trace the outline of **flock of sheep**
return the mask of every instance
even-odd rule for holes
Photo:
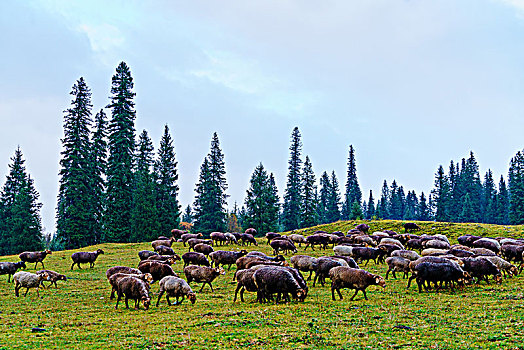
[[[266,234],[267,242],[273,250],[274,257],[257,251],[237,250],[214,250],[219,247],[232,244],[244,246],[259,245],[254,236],[257,232],[251,228],[244,233],[229,233],[213,232],[208,239],[203,239],[202,235],[174,229],[171,238],[162,237],[152,242],[153,251],[144,250],[137,253],[141,261],[137,268],[125,266],[113,266],[106,271],[106,277],[112,289],[110,299],[117,297],[115,309],[124,297],[127,309],[129,299],[134,300],[136,310],[141,303],[147,310],[151,303],[150,285],[159,280],[159,289],[156,307],[165,294],[168,305],[172,305],[170,298],[175,298],[175,304],[179,304],[187,297],[194,304],[198,296],[189,285],[194,282],[202,284],[199,293],[207,284],[214,293],[212,283],[217,277],[225,274],[225,267],[237,266],[232,278],[237,284],[234,294],[234,303],[240,292],[240,299],[244,302],[244,292],[256,292],[257,302],[305,300],[308,294],[308,282],[313,277],[313,287],[318,283],[324,286],[326,279],[330,278],[332,299],[336,300],[335,291],[342,300],[341,288],[356,290],[351,300],[361,291],[367,301],[366,288],[373,285],[384,287],[390,273],[396,278],[396,273],[402,273],[404,278],[408,278],[407,288],[414,279],[420,292],[430,290],[432,283],[437,291],[442,288],[484,281],[488,283],[491,276],[496,283],[502,283],[503,277],[518,275],[522,271],[524,256],[524,239],[496,238],[467,235],[458,238],[458,244],[451,245],[447,237],[441,234],[419,235],[409,232],[420,230],[415,223],[406,223],[404,234],[386,230],[369,234],[369,225],[361,224],[347,233],[318,231],[307,237],[294,233],[286,236],[271,232]],[[41,252],[26,252],[19,254],[21,262],[0,262],[0,274],[8,274],[8,283],[12,275],[17,298],[21,288],[26,288],[25,296],[31,288],[35,288],[39,297],[39,289],[46,280],[57,287],[57,281],[66,280],[66,276],[51,270],[41,270],[34,273],[16,270],[26,267],[26,263],[35,263],[35,270],[39,262],[45,269],[43,261],[50,251],[46,250]],[[72,254],[71,270],[77,265],[89,263],[92,269],[98,256],[104,252],[99,248],[96,252],[78,252]],[[359,264],[366,266],[371,259],[376,264],[386,263],[388,268],[384,278],[360,268]],[[297,254],[297,246],[305,250],[318,248],[326,250],[331,246],[335,254],[318,257]],[[179,241],[190,250],[180,256],[172,249],[172,243]],[[170,266],[183,260],[185,279],[179,277]],[[294,254],[288,261],[283,255]]]

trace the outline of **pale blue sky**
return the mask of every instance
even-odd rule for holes
[[[231,204],[243,201],[252,171],[259,162],[275,174],[281,195],[285,186],[290,135],[294,126],[298,126],[302,134],[304,156],[309,155],[318,178],[323,171],[335,170],[343,187],[349,144],[356,148],[358,177],[366,200],[370,189],[378,196],[383,180],[396,180],[408,190],[430,192],[438,165],[465,157],[474,150],[483,174],[490,167],[496,176],[506,175],[510,158],[524,146],[524,0],[416,1],[369,0],[357,1],[198,1],[8,1],[0,1],[0,166],[0,175],[3,179],[16,146],[20,145],[43,202],[43,223],[49,232],[54,227],[63,113],[69,107],[71,86],[82,75],[93,92],[94,112],[108,104],[111,78],[119,61],[127,61],[136,83],[137,134],[146,128],[157,146],[165,123],[171,128],[179,167],[180,200],[184,206],[192,202],[200,165],[209,150],[212,132],[218,132],[225,158]]]

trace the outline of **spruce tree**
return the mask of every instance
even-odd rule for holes
[[[435,214],[435,220],[441,222],[449,221],[450,219],[448,209],[449,211],[450,197],[449,188],[449,184],[448,179],[444,172],[442,165],[440,165],[436,174],[435,177],[434,189],[432,191],[432,204],[434,208]]]
[[[390,191],[389,214],[390,219],[398,220],[402,219],[402,203],[398,185],[397,186],[396,180],[393,180]]]
[[[92,223],[92,230],[94,237],[96,243],[102,242],[104,238],[104,225],[103,221],[105,208],[105,177],[107,165],[107,126],[106,115],[102,109],[95,115],[95,129],[91,138],[90,169],[91,173],[90,177],[91,181],[90,187],[92,192],[91,195],[91,207],[93,220]]]
[[[92,188],[91,151],[90,133],[91,119],[91,93],[82,76],[73,86],[70,93],[73,97],[70,108],[65,111],[64,122],[64,137],[62,141],[63,148],[60,164],[61,168],[59,173],[60,181],[57,209],[57,234],[65,243],[65,248],[69,249],[96,243],[95,223],[93,203],[93,197],[95,193]]]
[[[160,146],[158,150],[158,157],[154,166],[157,185],[156,187],[157,193],[156,203],[157,207],[157,219],[159,223],[159,232],[168,234],[172,228],[178,228],[180,221],[180,206],[178,200],[178,195],[179,187],[176,183],[178,179],[177,164],[175,157],[173,142],[167,125],[165,124],[164,133],[160,142]]]
[[[153,158],[154,148],[151,140],[146,130],[143,130],[139,137],[134,175],[133,188],[133,203],[131,219],[131,231],[129,239],[132,242],[151,241],[157,237],[160,230],[160,224],[156,198],[158,190],[154,180],[152,169],[154,160]]]
[[[330,194],[331,186],[330,180],[329,176],[325,170],[320,179],[319,203],[318,204],[317,211],[320,223],[324,224],[329,222],[327,219],[327,213],[328,199]]]
[[[497,201],[496,203],[497,193],[493,177],[492,172],[489,168],[485,175],[484,180],[482,191],[483,195],[481,204],[482,222],[487,223],[495,223],[495,218],[497,214]]]
[[[275,178],[273,173],[270,173],[269,178],[269,192],[270,194],[268,200],[268,231],[280,231],[279,223],[280,211],[280,200],[278,194],[278,190]]]
[[[194,231],[197,232],[209,233],[217,230],[215,228],[216,226],[213,222],[214,214],[213,210],[213,205],[216,200],[216,185],[212,182],[208,159],[206,155],[200,169],[199,181],[196,185],[195,191],[196,193],[193,209]]]
[[[302,191],[301,186],[301,169],[302,161],[300,157],[302,148],[301,137],[298,127],[294,127],[291,138],[290,155],[286,187],[284,195],[284,201],[282,217],[283,230],[288,231],[297,229],[301,227],[301,206],[302,200],[301,195]]]
[[[130,70],[124,61],[116,69],[116,74],[112,77],[111,102],[106,108],[111,108],[111,118],[108,129],[109,137],[109,156],[107,170],[106,225],[106,240],[110,242],[126,242],[130,239],[133,196],[133,190],[132,186],[133,180],[133,158],[135,147],[135,132],[134,123],[136,115],[133,99],[136,94],[132,91],[134,85]]]
[[[344,208],[342,215],[344,219],[348,219],[351,211],[355,202],[360,206],[362,201],[362,193],[358,181],[356,170],[356,164],[354,148],[350,144],[349,150],[347,176],[345,191],[345,197]]]
[[[39,195],[34,186],[34,181],[26,172],[22,152],[18,146],[9,166],[9,173],[0,194],[0,255],[17,254],[25,250],[32,251],[42,249],[42,230],[40,213],[41,205],[38,201]]]
[[[191,223],[193,222],[193,218],[192,214],[191,207],[190,205],[187,205],[182,215],[182,217],[181,221],[184,222]],[[236,211],[235,214],[237,214]]]
[[[508,175],[509,206],[509,215],[510,223],[516,225],[524,223],[524,154],[519,150],[510,162],[510,167]]]
[[[301,218],[301,223],[302,227],[310,227],[314,226],[318,224],[317,207],[317,201],[315,197],[316,189],[317,191],[315,176],[314,172],[312,168],[312,164],[308,156],[306,156],[302,175],[302,202],[301,209],[302,207]]]
[[[244,221],[245,227],[251,227],[257,230],[258,233],[263,233],[272,231],[277,229],[278,213],[278,203],[275,203],[274,193],[274,189],[269,176],[261,163],[255,168],[250,180],[250,188],[247,190],[245,202],[245,216]]]
[[[377,204],[377,208],[376,213],[377,217],[381,219],[388,219],[390,218],[389,209],[390,197],[390,193],[388,185],[386,180],[384,180],[381,193],[381,197]]]
[[[351,208],[350,215],[349,213],[350,220],[359,220],[363,218],[362,207],[361,209],[361,204],[355,201],[352,206]]]
[[[375,206],[372,190],[370,190],[369,198],[368,200],[366,214],[366,219],[370,220],[373,219],[374,219],[375,213]]]
[[[496,224],[506,225],[510,223],[509,212],[510,214],[509,194],[503,176],[501,175],[499,183],[499,189],[497,197]]]
[[[416,219],[420,221],[427,221],[431,220],[431,216],[430,207],[429,203],[426,202],[426,198],[424,194],[424,192],[422,192],[420,196],[420,198],[418,202],[417,215]]]
[[[475,222],[477,216],[474,209],[472,202],[470,198],[470,194],[466,193],[462,207],[463,208],[461,214],[459,218],[460,222]]]
[[[327,205],[327,223],[331,223],[340,220],[340,203],[341,199],[338,180],[334,171],[331,172],[331,178],[329,183],[331,187],[330,187]]]

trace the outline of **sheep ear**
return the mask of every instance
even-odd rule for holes
[[[375,279],[375,281],[377,284],[380,283],[381,279],[379,276],[376,276]]]

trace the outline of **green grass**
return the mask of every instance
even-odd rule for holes
[[[94,269],[70,270],[72,251],[55,252],[45,259],[45,267],[65,274],[70,278],[67,282],[59,281],[59,289],[52,288],[41,292],[42,299],[38,299],[34,290],[30,290],[27,297],[15,298],[13,283],[7,283],[7,276],[0,276],[0,349],[75,349],[79,348],[100,349],[216,349],[249,347],[267,349],[323,348],[334,349],[378,349],[384,348],[407,349],[446,349],[463,348],[524,349],[524,277],[505,279],[502,285],[485,284],[469,286],[452,292],[445,290],[439,293],[417,293],[415,286],[406,291],[406,279],[388,279],[386,290],[373,286],[368,289],[368,302],[359,294],[355,301],[349,301],[352,292],[343,291],[344,300],[332,302],[329,285],[311,288],[305,303],[271,304],[256,304],[253,293],[245,293],[247,303],[232,302],[235,285],[231,283],[233,269],[214,281],[215,294],[207,286],[202,293],[197,293],[197,301],[193,306],[185,300],[181,305],[168,307],[164,297],[159,308],[155,307],[159,283],[152,285],[153,305],[149,310],[126,310],[123,303],[115,310],[115,301],[109,300],[110,287],[105,277],[105,269],[115,265],[137,266],[139,260],[137,254],[139,250],[150,249],[149,243],[134,244],[103,244],[82,249],[89,252],[101,247],[106,253],[99,258]],[[522,235],[522,226],[503,226],[471,224],[418,223],[424,228],[420,233],[440,232],[454,238],[466,233],[514,237]],[[320,228],[329,232],[353,228],[356,222],[339,222],[301,231],[310,232]],[[370,223],[371,231],[386,229],[400,231],[401,221],[377,221]],[[375,265],[371,261],[365,269],[384,276],[386,269],[385,265]],[[247,249],[271,253],[270,247],[260,238],[260,246]],[[315,256],[330,255],[332,251],[307,250],[307,254]],[[173,247],[179,255],[188,250],[177,242]],[[33,327],[45,328],[45,333],[31,333]],[[0,261],[17,261],[19,257],[1,257]],[[179,275],[183,276],[181,263],[173,267]],[[200,285],[192,284],[193,290],[198,290]],[[303,254],[303,248],[299,248],[299,254]],[[32,264],[27,270],[34,271]]]

